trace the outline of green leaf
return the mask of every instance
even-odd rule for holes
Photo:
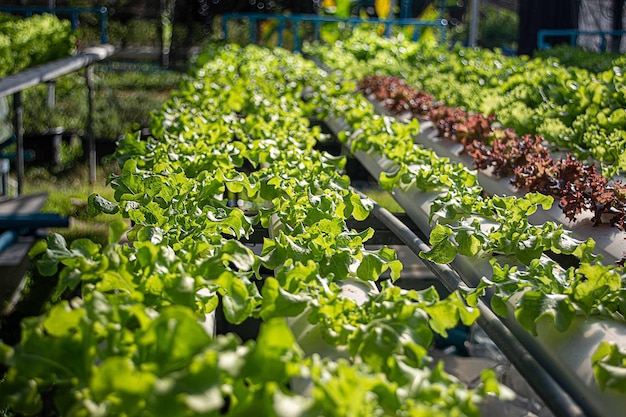
[[[13,411],[29,416],[40,414],[43,407],[42,397],[39,393],[36,381],[33,378],[26,381],[19,381],[11,372],[3,382],[0,392],[0,403],[10,406]]]
[[[533,205],[541,205],[543,210],[549,210],[552,206],[554,199],[552,196],[540,193],[526,193],[525,198]],[[524,214],[529,215],[533,214],[537,210],[529,207],[528,211]]]
[[[234,193],[238,193],[242,192],[246,184],[245,177],[244,175],[233,170],[224,172],[222,169],[218,169],[215,174],[215,178],[223,182],[228,190],[229,191]]]
[[[358,194],[354,193],[350,193],[349,201],[352,209],[351,212],[352,216],[358,221],[361,221],[366,219],[373,208],[374,204],[369,198],[361,198]]]
[[[431,305],[423,306],[424,310],[429,314],[429,325],[434,331],[445,337],[447,336],[447,330],[456,327],[461,320],[466,325],[471,325],[479,315],[478,309],[466,305],[459,293],[454,292],[445,299]]]
[[[223,310],[226,318],[230,323],[237,324],[241,323],[250,316],[255,306],[246,286],[244,282],[236,276],[231,271],[224,271],[219,277],[216,282],[221,286],[222,292],[222,300]]]
[[[626,350],[622,349],[615,343],[606,341],[602,341],[593,354],[591,358],[595,379],[602,390],[610,389],[618,392],[622,394],[626,394]]]
[[[119,212],[119,204],[112,202],[97,194],[91,194],[88,198],[88,214],[92,217],[94,217],[100,213],[115,214]]]
[[[115,220],[109,224],[109,232],[108,243],[111,244],[115,243],[119,243],[121,239],[124,234],[128,229],[127,223],[122,220]]]
[[[38,240],[30,249],[28,254],[31,259],[45,252],[47,248],[47,244],[45,240]]]
[[[145,226],[134,229],[136,232],[136,236],[137,240],[144,242],[149,242],[155,245],[157,245],[162,242],[163,238],[163,230],[158,227],[149,226]]]
[[[200,324],[193,311],[187,307],[173,305],[163,309],[160,314],[138,338],[138,343],[145,362],[152,363],[158,369],[161,374],[177,371],[186,368],[190,363],[193,357],[207,346],[211,338]]]
[[[223,246],[222,260],[234,262],[233,263],[239,271],[253,271],[257,261],[253,252],[243,244],[237,240],[229,239]]]
[[[465,230],[461,230],[455,235],[455,239],[458,245],[458,253],[462,255],[471,257],[477,255],[482,248],[481,242],[474,234],[470,232]]]
[[[138,402],[143,399],[149,397],[154,389],[154,385],[156,381],[156,375],[137,369],[130,358],[122,357],[109,357],[104,360],[101,365],[95,368],[93,375],[90,381],[90,387],[96,401],[102,402],[106,399],[119,398],[122,400],[122,409],[128,412],[134,409],[138,411],[141,406]]]
[[[288,379],[296,369],[291,370],[286,366],[289,362],[298,363],[302,354],[296,343],[295,337],[284,319],[276,317],[264,322],[260,327],[256,345],[252,349],[250,360],[246,363],[243,373],[250,376],[256,383],[267,381],[287,382]]]
[[[500,297],[495,295],[491,298],[490,303],[491,307],[494,313],[501,317],[505,318],[508,317],[508,308],[507,303]]]
[[[90,259],[96,256],[100,251],[100,245],[95,243],[89,239],[83,238],[74,240],[71,244],[71,248],[72,252],[81,256],[85,258]]]
[[[265,278],[262,290],[263,300],[260,315],[261,318],[266,321],[271,318],[276,317],[293,317],[298,315],[304,311],[309,301],[309,297],[304,294],[293,294],[285,290],[279,286],[278,280],[272,277]]]
[[[51,336],[62,337],[73,334],[79,327],[81,321],[85,315],[85,311],[81,309],[73,310],[66,301],[56,305],[50,310],[50,311],[44,323],[44,328]]]
[[[569,326],[576,314],[576,312],[567,295],[559,294],[547,294],[537,291],[527,291],[522,295],[515,313],[515,315],[520,324],[534,335],[537,335],[536,326],[537,322],[544,316],[551,316],[556,327],[560,331],[565,331]]]
[[[619,273],[614,269],[609,268],[600,264],[592,264],[582,263],[576,272],[582,275],[581,279],[577,280],[575,286],[573,295],[575,300],[582,305],[586,307],[586,312],[590,313],[592,308],[607,296],[619,291],[622,285],[622,280]]]
[[[120,291],[128,294],[132,294],[135,288],[133,281],[131,276],[121,271],[121,273],[117,271],[104,271],[101,275],[99,280],[96,285],[97,290],[104,293],[114,291]]]
[[[439,264],[447,264],[453,261],[457,254],[457,248],[449,239],[452,234],[452,230],[449,227],[439,224],[431,230],[430,239],[431,249],[427,252],[420,252],[419,256],[423,258]]]
[[[386,262],[379,257],[374,254],[367,253],[363,255],[363,258],[357,269],[357,276],[361,279],[367,281],[374,281],[378,280],[379,276],[383,271],[383,267]]]
[[[392,356],[398,348],[401,336],[397,330],[393,327],[381,320],[362,327],[361,331],[363,334],[359,344],[357,352],[364,362],[377,371],[382,371],[388,357]]]
[[[327,256],[327,263],[320,263],[319,271],[321,275],[328,277],[332,277],[333,280],[340,280],[345,279],[348,275],[350,266],[354,263],[354,258],[350,252],[346,251],[337,251]],[[299,263],[303,261],[303,257],[294,259],[299,259]]]
[[[387,264],[390,270],[390,277],[393,283],[394,282],[400,278],[402,269],[403,269],[403,265],[400,260],[393,260]]]

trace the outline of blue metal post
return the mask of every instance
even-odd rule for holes
[[[255,43],[256,41],[256,26],[257,18],[253,17],[250,17],[250,21],[249,36],[250,43]]]
[[[410,14],[412,10],[412,0],[402,0],[401,3],[400,18],[411,18]]]
[[[107,22],[107,18],[108,10],[105,6],[100,9],[100,19],[101,39],[101,43],[104,44],[108,44]]]
[[[391,35],[391,24],[389,22],[385,22],[385,32],[384,30],[385,36],[389,38]]]
[[[339,18],[332,16],[300,15],[278,15],[254,13],[240,13],[235,14],[225,14],[222,18],[222,31],[226,39],[228,35],[227,20],[234,18],[250,21],[250,42],[254,44],[257,40],[255,23],[259,20],[279,19],[279,23],[283,23],[287,28],[289,23],[293,24],[294,36],[294,52],[300,52],[302,39],[298,29],[301,22],[311,22],[314,26],[314,39],[319,41],[321,34],[321,25],[327,22],[339,23],[340,26],[351,29],[359,25],[385,25],[385,35],[390,36],[392,32],[392,26],[396,25],[403,26],[411,26],[415,28],[413,39],[417,40],[420,36],[418,29],[430,27],[435,28],[439,28],[441,32],[441,44],[445,43],[446,27],[447,23],[444,19],[429,21],[424,21],[417,19],[410,18],[406,19],[363,19],[359,17]],[[282,41],[284,44],[284,37]]]
[[[278,18],[278,41],[277,43],[279,47],[282,47],[284,42],[284,37],[285,21],[283,17],[282,16]]]
[[[79,25],[78,20],[78,14],[77,12],[73,12],[70,14],[70,18],[72,30],[76,31],[77,30]]]
[[[419,26],[417,25],[413,25],[413,33],[412,40],[413,42],[417,42],[419,39],[420,35]]]
[[[441,20],[440,33],[440,44],[443,45],[445,44],[446,40],[446,31],[447,21],[444,19]]]
[[[301,48],[300,42],[299,27],[300,20],[301,19],[297,18],[293,20],[294,41],[294,52],[300,52]]]
[[[226,40],[227,40],[228,36],[228,27],[227,23],[229,19],[229,16],[225,15],[223,15],[222,18],[222,31],[223,39]]]

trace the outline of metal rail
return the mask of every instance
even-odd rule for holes
[[[69,227],[68,218],[54,213],[30,213],[26,214],[0,214],[0,230],[8,229],[10,230],[33,229],[53,227],[56,228],[60,228]]]
[[[13,95],[14,115],[14,125],[17,149],[16,156],[16,165],[18,188],[18,195],[23,194],[24,160],[23,117],[23,104],[21,92],[25,89],[41,83],[48,82],[65,75],[83,68],[87,68],[86,74],[88,90],[88,124],[93,120],[92,114],[93,108],[92,102],[93,98],[92,70],[89,68],[94,64],[107,58],[113,54],[114,49],[110,44],[86,49],[78,55],[65,58],[31,68],[10,76],[0,79],[0,97]],[[95,139],[93,135],[93,129],[88,125],[87,130],[89,137],[90,183],[95,183]]]
[[[555,37],[569,37],[570,45],[575,46],[579,36],[600,36],[600,41],[599,50],[602,52],[606,51],[607,40],[606,37],[609,36],[613,37],[626,35],[626,30],[590,31],[586,31],[574,29],[543,29],[538,31],[537,40],[538,49],[548,49],[552,46],[546,41],[546,38]]]
[[[366,25],[383,25],[385,36],[391,36],[392,26],[409,26],[414,28],[412,40],[417,41],[420,35],[419,29],[430,28],[440,29],[440,42],[445,43],[447,22],[445,19],[429,21],[417,19],[402,18],[398,19],[364,19],[356,17],[344,18],[329,16],[307,15],[283,15],[256,13],[228,13],[222,15],[222,35],[224,39],[228,39],[228,21],[236,19],[249,20],[249,43],[257,43],[257,23],[261,21],[277,20],[277,46],[283,47],[284,43],[284,36],[288,25],[292,29],[293,36],[294,52],[300,52],[302,44],[300,29],[301,23],[312,23],[314,27],[313,36],[313,41],[319,41],[321,37],[321,25],[325,23],[336,23],[351,27]]]
[[[6,6],[0,6],[0,12],[15,14],[20,14],[26,17],[30,17],[34,14],[42,14],[46,13],[58,15],[58,14],[69,15],[72,29],[77,30],[80,24],[79,18],[79,14],[84,13],[91,13],[99,15],[100,35],[102,44],[108,44],[107,23],[107,19],[108,11],[106,7],[92,8],[73,8],[61,7],[57,8],[43,7]]]

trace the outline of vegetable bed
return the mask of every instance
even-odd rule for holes
[[[83,239],[69,246],[56,234],[33,249],[41,275],[59,276],[58,300],[46,315],[24,320],[21,341],[14,346],[2,345],[2,361],[9,369],[0,387],[0,397],[10,410],[26,414],[99,415],[390,415],[478,415],[481,398],[501,392],[493,371],[486,371],[479,386],[470,390],[448,375],[427,354],[436,333],[443,335],[460,321],[471,325],[478,313],[456,293],[442,300],[434,289],[406,292],[387,281],[363,300],[344,296],[341,282],[355,280],[370,287],[385,270],[398,278],[401,267],[392,249],[366,250],[363,245],[373,234],[371,229],[360,232],[346,228],[346,218],[364,219],[372,204],[349,189],[349,179],[341,173],[346,159],[317,152],[312,148],[321,137],[319,129],[309,127],[309,116],[326,114],[328,108],[316,98],[335,91],[336,83],[312,63],[283,51],[229,46],[208,51],[199,59],[197,69],[154,117],[148,141],[129,135],[121,142],[116,154],[123,173],[110,179],[116,201],[108,201],[97,195],[90,197],[91,211],[120,212],[135,224],[129,231],[122,223],[112,225],[110,242],[105,248]],[[306,352],[298,344],[285,318],[301,317],[304,311],[306,322],[317,327],[327,345],[345,353],[337,358]],[[257,339],[243,343],[235,334],[214,335],[210,316],[218,307],[229,322],[239,324],[252,317],[262,321]],[[264,243],[260,256],[238,241],[251,234],[255,225],[268,227],[276,221],[280,224]],[[131,244],[118,244],[123,232]],[[302,380],[308,381],[306,392],[299,391]],[[228,201],[242,202],[235,208]]]
[[[430,231],[431,250],[421,256],[437,263],[453,263],[464,279],[480,292],[489,287],[492,307],[529,349],[556,375],[568,382],[574,395],[591,402],[584,406],[591,415],[618,413],[626,400],[620,379],[624,349],[623,268],[611,266],[624,252],[622,215],[624,204],[623,186],[618,182],[602,182],[605,194],[615,192],[615,207],[607,214],[616,216],[614,220],[599,219],[604,214],[594,205],[597,229],[591,235],[599,238],[599,247],[594,240],[575,241],[563,226],[565,218],[581,211],[568,211],[564,196],[559,202],[566,215],[541,213],[552,206],[553,196],[534,193],[518,192],[490,175],[483,175],[479,187],[476,174],[461,174],[462,168],[453,169],[441,162],[450,159],[471,166],[474,161],[459,153],[475,143],[474,138],[490,136],[495,148],[498,136],[492,129],[493,119],[435,103],[428,95],[411,89],[401,80],[378,76],[364,77],[365,71],[396,72],[399,67],[407,79],[416,74],[392,59],[406,51],[407,44],[378,40],[366,47],[361,36],[333,47],[308,50],[351,83],[356,79],[363,80],[359,86],[377,105],[410,121],[403,130],[396,128],[396,120],[376,114],[358,100],[335,115],[348,121],[344,136],[346,143],[383,186],[392,191],[398,201],[417,224]],[[590,225],[584,218],[573,227],[576,233],[586,239]],[[433,123],[427,122],[419,128],[411,117],[413,113],[430,117]],[[544,254],[567,255],[567,266],[562,267]],[[437,158],[412,142],[418,142],[437,150],[445,158]],[[568,156],[572,168],[592,170],[595,166],[577,162]],[[497,169],[510,162],[504,159],[500,165],[495,157],[486,166]],[[374,55],[376,51],[375,64],[360,59]],[[530,215],[542,225],[538,226],[529,223]],[[608,263],[597,257],[598,252],[608,258]],[[454,116],[436,118],[437,113]],[[377,66],[377,62],[386,62],[385,68]],[[576,184],[563,187],[569,192]],[[345,105],[343,96],[339,102]]]
[[[20,71],[27,68],[69,56],[75,48],[75,38],[69,21],[61,20],[51,14],[35,15],[29,18],[19,18],[11,15],[0,13],[0,78]]]
[[[325,45],[310,47],[305,52],[322,57],[326,65],[348,70],[355,80],[360,80],[367,75],[378,73],[398,76],[409,84],[427,92],[449,106],[490,116],[495,115],[496,120],[504,126],[512,128],[521,136],[527,134],[542,136],[556,148],[563,147],[574,153],[582,160],[589,158],[593,162],[601,162],[603,171],[613,174],[626,169],[626,158],[623,153],[626,138],[624,114],[625,101],[624,72],[626,65],[622,55],[603,67],[584,69],[584,61],[577,67],[569,58],[564,65],[556,58],[507,57],[496,51],[456,47],[450,51],[443,46],[436,47],[428,44],[413,43],[395,38],[382,38],[365,31],[355,31],[355,35],[340,44],[340,54]]]
[[[497,382],[495,370],[484,370],[479,386],[470,389],[443,371],[443,365],[428,354],[436,335],[444,336],[458,324],[471,325],[479,318],[478,299],[485,299],[523,341],[536,345],[537,352],[578,343],[562,336],[577,332],[584,321],[617,328],[614,335],[591,328],[599,337],[585,349],[583,373],[571,368],[564,354],[549,357],[564,369],[590,416],[616,412],[625,405],[623,366],[626,356],[622,330],[626,305],[623,268],[602,262],[591,239],[577,240],[557,221],[534,225],[529,217],[553,205],[554,197],[535,192],[517,196],[486,195],[475,172],[413,142],[424,128],[415,117],[407,122],[376,113],[374,106],[355,90],[360,77],[337,64],[341,55],[353,62],[342,49],[322,52],[339,71],[328,72],[302,57],[276,48],[210,46],[171,98],[152,118],[150,138],[127,134],[114,154],[123,171],[109,180],[115,192],[115,202],[92,194],[89,203],[90,212],[120,213],[134,224],[128,231],[124,222],[112,224],[108,246],[81,239],[69,246],[54,233],[33,248],[40,274],[60,279],[49,312],[23,321],[21,339],[16,345],[0,344],[0,359],[8,370],[0,386],[0,400],[10,411],[31,415],[259,415],[276,416],[481,415],[480,404],[493,395],[506,399],[510,391]],[[325,120],[344,144],[379,179],[423,230],[430,232],[431,249],[419,255],[431,262],[453,265],[472,287],[442,299],[434,288],[406,291],[392,284],[403,267],[390,247],[370,251],[365,245],[375,232],[348,229],[347,219],[364,220],[369,214],[373,203],[352,190],[344,171],[346,159],[315,150],[316,144],[327,139],[318,127],[311,127],[310,118]],[[253,319],[261,321],[258,337],[244,342],[234,333],[223,334],[213,318],[218,310],[234,326]],[[259,254],[242,242],[259,227],[270,229]],[[387,51],[376,45],[377,59],[392,59],[401,48],[391,45]],[[553,252],[576,260],[566,268],[544,254]],[[392,280],[380,281],[383,272],[389,272]]]

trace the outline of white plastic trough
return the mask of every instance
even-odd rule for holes
[[[566,332],[560,333],[547,319],[541,321],[538,327],[538,334],[535,338],[515,320],[513,315],[509,313],[509,318],[503,320],[520,341],[548,372],[561,381],[566,381],[573,396],[577,398],[584,398],[597,416],[621,415],[626,408],[626,396],[610,390],[602,391],[596,382],[594,377],[590,358],[602,341],[614,342],[623,349],[626,349],[626,324],[602,317],[578,318]],[[438,194],[419,191],[415,189],[408,192],[397,189],[391,192],[396,200],[420,229],[428,235],[432,229],[429,220],[430,206]],[[488,256],[478,260],[458,255],[452,265],[467,284],[473,288],[483,276],[490,277],[492,272]],[[393,172],[396,168],[393,162],[374,152],[359,152],[354,155],[373,177],[378,178],[381,172]],[[448,156],[453,161],[459,161],[465,155],[454,155],[455,142],[446,143],[432,135],[426,123],[417,141],[430,141],[429,145],[439,156]],[[517,195],[505,179],[498,180],[481,173],[481,184],[485,188],[498,184],[500,191],[488,190],[496,194]],[[605,248],[602,254],[609,259],[614,259],[616,248],[623,247],[610,240],[616,235],[611,231],[603,240],[599,239],[599,246]],[[336,135],[343,130],[350,130],[344,120],[329,120],[328,125]],[[575,237],[590,238],[589,229],[593,229],[595,240],[600,228],[585,228],[583,222],[576,229]],[[543,214],[546,218],[560,223],[554,209]],[[509,300],[509,309],[514,310],[514,300]],[[534,219],[539,222],[542,214],[538,214]]]

